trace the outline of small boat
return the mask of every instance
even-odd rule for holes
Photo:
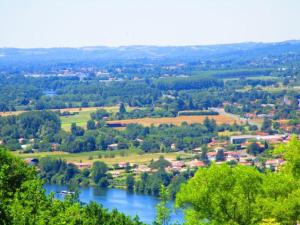
[[[67,191],[64,190],[60,192],[62,195],[71,195],[75,194],[75,192]]]

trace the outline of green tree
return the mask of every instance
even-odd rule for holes
[[[161,184],[160,191],[160,202],[157,204],[156,209],[157,213],[155,221],[155,224],[160,225],[168,225],[170,221],[170,212],[171,212],[167,205],[167,203],[169,196],[169,192],[167,188],[162,185]]]
[[[225,156],[224,151],[225,150],[221,149],[217,151],[216,157],[216,161],[224,161],[225,160]]]
[[[199,169],[195,175],[187,184],[183,184],[180,191],[176,197],[177,206],[186,207],[187,224],[202,224],[205,220],[209,220],[209,224],[233,224],[248,225],[255,224],[260,221],[259,214],[259,210],[258,206],[254,204],[256,198],[262,190],[262,178],[260,173],[253,168],[238,166],[232,168],[224,163],[222,166],[213,165],[209,168]]]
[[[134,189],[135,180],[133,175],[129,174],[126,179],[126,187],[128,191],[133,191]]]
[[[98,225],[99,224],[114,225],[118,224],[127,225],[142,225],[142,224],[137,217],[133,219],[115,210],[110,212],[94,202],[83,206],[77,201],[75,201],[71,198],[66,198],[64,202],[54,198],[52,194],[46,196],[42,181],[37,178],[33,167],[29,167],[22,161],[9,154],[6,150],[0,147],[0,224],[11,225],[41,225],[64,224]]]
[[[252,155],[256,155],[260,153],[261,153],[261,149],[259,145],[255,142],[252,142],[247,148],[247,153]]]
[[[108,167],[107,166],[104,162],[98,161],[96,162],[94,162],[92,167],[91,174],[93,181],[97,184],[100,180],[102,178],[106,177],[106,172],[108,171]]]
[[[88,120],[87,123],[87,129],[90,130],[94,130],[96,128],[94,120]]]
[[[125,114],[126,112],[126,110],[125,105],[122,101],[119,106],[119,113],[121,114]]]

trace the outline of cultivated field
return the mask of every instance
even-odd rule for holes
[[[111,124],[120,124],[124,125],[133,124],[135,123],[140,124],[144,126],[150,126],[152,125],[157,126],[161,124],[173,124],[178,126],[182,124],[183,122],[187,122],[189,124],[196,124],[194,123],[202,124],[206,117],[210,119],[214,119],[215,120],[217,124],[231,124],[238,123],[242,122],[237,118],[235,118],[225,115],[212,115],[210,116],[184,116],[172,117],[152,118],[143,118],[137,119],[119,120],[109,121],[106,123]]]

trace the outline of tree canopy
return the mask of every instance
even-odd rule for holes
[[[133,219],[115,210],[110,212],[94,202],[88,204],[83,207],[76,199],[68,198],[63,201],[56,199],[52,195],[46,196],[42,181],[37,178],[34,168],[28,166],[22,161],[13,156],[0,146],[0,224],[11,225],[28,225],[37,224],[42,225],[47,224],[51,225],[58,224],[70,224],[93,225],[99,224],[112,225],[120,224],[127,225],[137,225],[144,224],[137,218]]]
[[[185,208],[186,220],[186,224],[235,224],[243,225],[266,224],[266,221],[272,221],[276,224],[277,223],[289,225],[297,224],[300,218],[300,188],[299,172],[300,142],[295,138],[288,144],[277,149],[275,152],[280,152],[287,161],[286,165],[277,172],[271,172],[261,173],[254,168],[242,166],[216,165],[214,164],[208,168],[203,168],[199,169],[193,178],[189,180],[187,184],[183,184],[176,198],[177,205]]]

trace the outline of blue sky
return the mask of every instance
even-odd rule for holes
[[[71,47],[105,45],[113,46],[128,45],[196,45],[253,41],[266,42],[300,39],[299,21],[300,5],[300,0],[0,0],[0,47],[20,47],[24,48],[37,47],[60,47],[67,46]]]

